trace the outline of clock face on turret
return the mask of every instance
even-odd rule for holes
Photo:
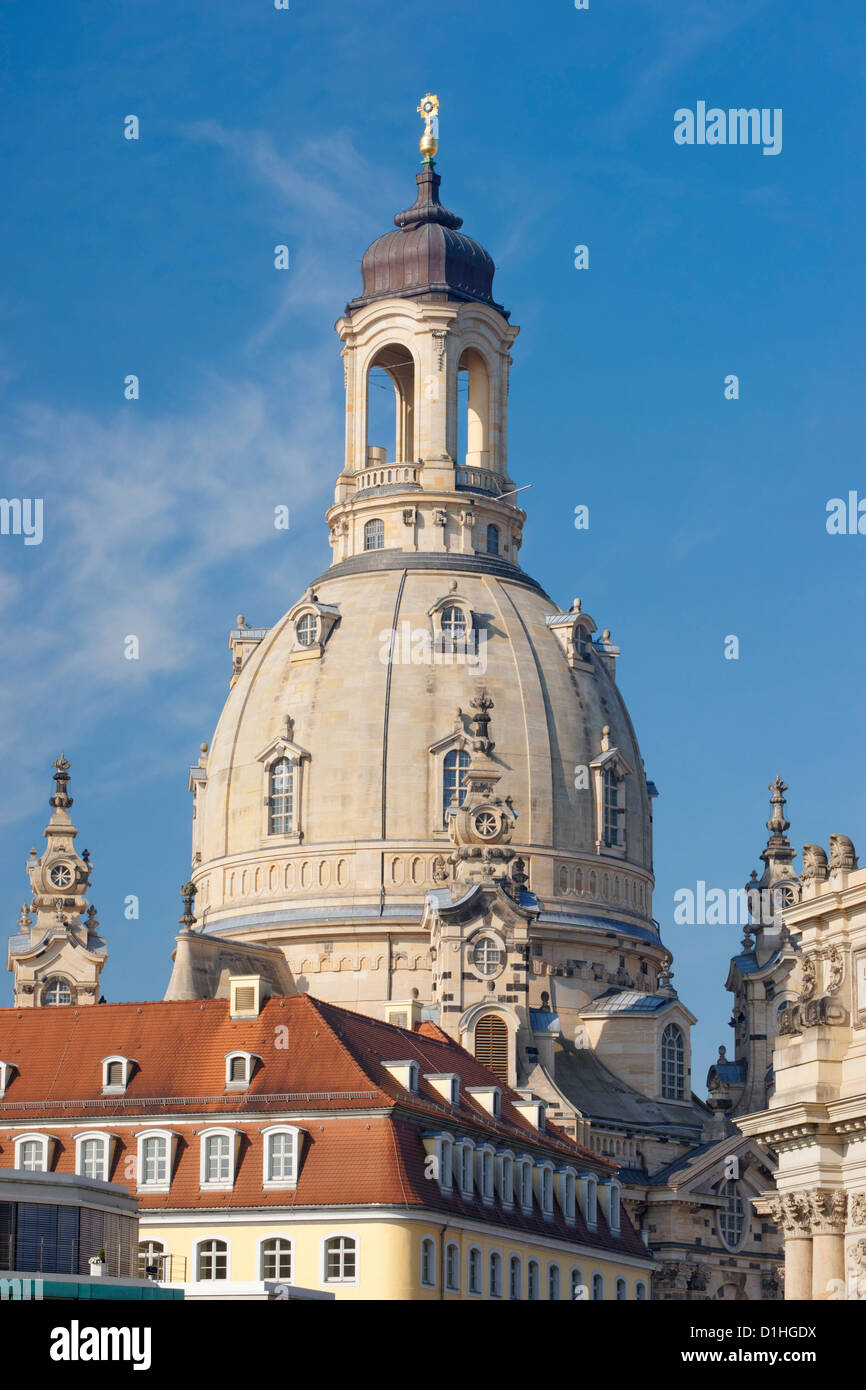
[[[49,873],[49,880],[54,887],[63,889],[70,887],[73,881],[73,871],[69,865],[60,863],[53,866]]]

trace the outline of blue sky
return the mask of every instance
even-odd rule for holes
[[[785,776],[795,844],[848,832],[866,854],[861,707],[865,536],[827,536],[826,501],[866,487],[862,455],[862,75],[865,39],[861,6],[592,0],[582,13],[570,1],[311,4],[151,2],[134,6],[6,4],[0,8],[0,85],[3,127],[0,322],[0,495],[44,497],[44,544],[0,537],[0,593],[7,637],[0,681],[0,881],[6,934],[26,894],[25,855],[42,838],[52,761],[62,747],[73,762],[74,814],[94,863],[93,895],[112,954],[103,980],[109,999],[162,997],[189,858],[188,767],[211,734],[229,685],[228,631],[240,611],[254,624],[272,624],[330,560],[322,517],[342,455],[342,368],[333,323],[360,285],[360,253],[413,198],[421,94],[440,93],[442,197],[497,260],[496,293],[520,326],[510,400],[510,466],[529,513],[521,562],[560,603],[575,596],[623,648],[618,677],[656,784],[656,906],[682,998],[698,1016],[694,1073],[698,1089],[719,1042],[730,1044],[725,974],[741,933],[732,927],[672,927],[673,891],[696,883],[742,887],[765,842],[770,780]],[[674,144],[674,110],[697,104],[783,109],[783,151]],[[292,531],[275,533],[270,520],[277,502],[291,506]],[[124,634],[140,635],[142,660],[123,660]],[[577,503],[590,506],[590,530],[577,533],[571,521]],[[273,246],[290,246],[292,270],[274,271]],[[141,400],[123,401],[123,378],[140,375]],[[724,636],[740,636],[740,660],[723,660]],[[590,270],[573,269],[575,244],[590,246]],[[122,139],[128,113],[141,119],[140,141]],[[739,375],[740,400],[723,399],[726,374]],[[122,917],[128,893],[140,895],[140,920]]]

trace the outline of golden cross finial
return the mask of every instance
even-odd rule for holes
[[[432,165],[438,148],[438,123],[439,97],[427,92],[416,109],[425,121],[425,129],[419,144],[420,150],[424,158],[423,163]]]

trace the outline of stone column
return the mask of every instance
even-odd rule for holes
[[[832,1296],[838,1298],[840,1289],[845,1287],[844,1239],[847,1209],[847,1194],[841,1190],[818,1189],[807,1194],[810,1209],[813,1241],[811,1299],[818,1301],[826,1300]]]
[[[786,1300],[811,1300],[813,1287],[812,1268],[813,1258],[812,1245],[811,1213],[807,1193],[785,1193],[766,1202],[766,1212],[783,1231],[785,1243],[785,1283],[784,1296]]]

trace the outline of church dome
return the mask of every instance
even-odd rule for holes
[[[349,308],[355,308],[384,297],[422,297],[430,302],[473,301],[489,305],[507,316],[506,311],[493,302],[492,285],[495,268],[492,258],[483,246],[458,230],[463,220],[443,206],[439,199],[440,176],[429,166],[416,175],[418,190],[416,200],[412,207],[395,215],[394,222],[399,230],[388,232],[374,241],[364,254],[361,265],[363,286],[362,295],[351,302]]]

